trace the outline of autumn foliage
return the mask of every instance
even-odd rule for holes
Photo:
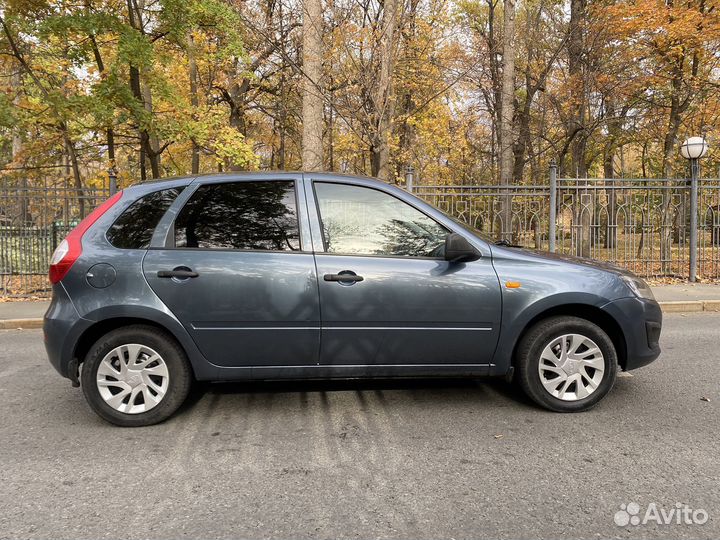
[[[677,156],[678,141],[687,135],[704,134],[714,146],[720,132],[720,17],[717,0],[660,1],[530,0],[515,1],[515,40],[504,40],[504,3],[496,0],[322,1],[321,68],[318,80],[307,85],[303,62],[303,4],[293,0],[9,0],[0,10],[0,165],[3,182],[52,182],[78,188],[106,182],[108,168],[115,167],[123,186],[158,176],[231,170],[302,168],[303,92],[314,91],[323,106],[314,108],[314,124],[322,128],[323,169],[380,176],[401,183],[407,165],[413,166],[420,181],[443,183],[495,183],[500,181],[502,74],[509,54],[515,61],[510,124],[513,182],[544,183],[550,160],[558,162],[562,176],[651,177],[683,175],[686,164]],[[710,175],[717,165],[712,157],[703,164]]]

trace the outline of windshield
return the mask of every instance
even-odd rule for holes
[[[443,215],[484,241],[490,244],[497,244],[499,240],[480,230],[469,224],[442,210],[429,201],[422,198],[417,195],[414,196],[426,204],[434,208]]]
[[[496,240],[487,234],[468,224],[460,220],[455,217],[443,212],[443,214],[452,220],[452,221],[461,226],[465,229],[471,232],[482,240],[488,243],[492,244],[496,242]]]

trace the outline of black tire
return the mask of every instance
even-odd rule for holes
[[[163,421],[174,413],[187,397],[192,381],[192,372],[185,352],[175,340],[163,331],[151,326],[133,325],[116,329],[103,336],[92,346],[87,354],[81,370],[81,386],[86,399],[90,406],[100,417],[113,424],[124,427],[149,426]],[[134,343],[146,346],[157,352],[162,358],[167,366],[169,377],[166,393],[160,402],[148,411],[135,414],[120,412],[107,404],[101,395],[96,382],[98,368],[104,357],[115,348],[130,343]]]
[[[540,321],[528,330],[522,338],[516,351],[515,360],[519,384],[525,393],[537,404],[549,410],[557,412],[580,412],[592,408],[611,390],[616,378],[618,366],[617,352],[611,339],[599,326],[585,319],[569,316],[556,316]],[[595,342],[603,354],[605,367],[603,377],[596,389],[587,397],[574,401],[565,401],[552,395],[543,386],[538,368],[543,349],[554,339],[570,333],[586,336]]]

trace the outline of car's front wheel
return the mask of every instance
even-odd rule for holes
[[[89,351],[82,366],[81,382],[84,394],[91,407],[99,416],[114,424],[127,427],[146,426],[161,422],[173,414],[186,398],[192,379],[190,367],[184,351],[170,336],[152,326],[134,325],[111,331],[96,342]]]
[[[528,396],[539,405],[556,412],[577,412],[587,410],[599,402],[612,388],[617,374],[618,362],[615,346],[609,336],[597,325],[584,319],[568,316],[558,316],[542,320],[531,328],[521,339],[516,354],[516,364],[519,384]]]

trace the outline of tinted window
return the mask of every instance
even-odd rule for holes
[[[294,181],[259,181],[204,185],[198,188],[177,217],[175,224],[175,241],[177,247],[224,249],[275,250],[300,250]]]
[[[326,252],[332,253],[421,257],[439,257],[443,256],[445,238],[449,231],[418,210],[389,194],[373,189],[356,186],[316,182],[315,189],[322,221]]]
[[[172,188],[151,193],[142,197],[130,205],[119,217],[107,232],[108,241],[115,247],[130,249],[144,249],[149,246],[155,229],[159,221],[183,188]]]

